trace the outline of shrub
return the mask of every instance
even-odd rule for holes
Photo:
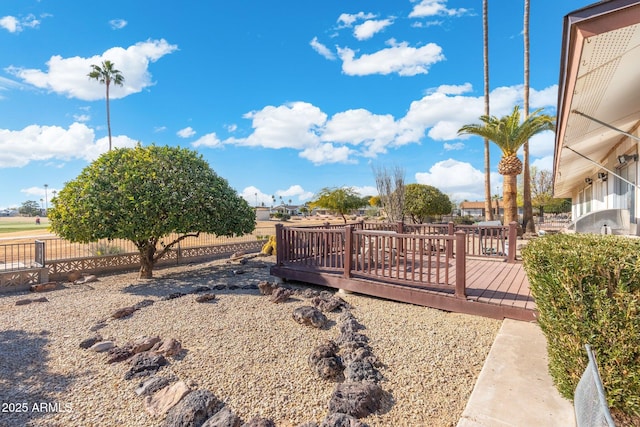
[[[631,415],[640,415],[640,239],[632,239],[619,236],[606,236],[581,234],[569,235],[560,234],[542,237],[530,242],[522,251],[524,265],[539,312],[538,322],[548,341],[549,371],[560,393],[567,398],[573,398],[573,393],[588,361],[583,344],[590,344],[596,355],[609,406]]]
[[[125,252],[121,247],[107,243],[103,242],[98,242],[89,245],[89,251],[92,256],[98,256],[117,255]]]

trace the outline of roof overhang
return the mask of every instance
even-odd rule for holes
[[[564,19],[554,158],[554,197],[570,197],[574,189],[584,183],[584,178],[595,174],[599,169],[596,165],[577,154],[569,148],[600,164],[605,164],[618,145],[628,138],[610,127],[634,134],[640,125],[640,0],[611,0],[600,2],[570,13]],[[578,112],[594,118],[609,125],[605,126],[582,115]]]

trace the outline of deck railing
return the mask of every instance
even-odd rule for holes
[[[278,224],[276,228],[277,250],[277,264],[303,270],[310,270],[341,274],[344,278],[357,277],[373,279],[380,281],[454,291],[455,296],[465,297],[465,282],[466,258],[465,249],[466,235],[462,230],[450,235],[406,234],[388,230],[373,230],[357,229],[352,225],[344,226],[340,229],[288,227]],[[454,258],[454,253],[462,254]]]
[[[0,245],[0,271],[12,271],[21,270],[43,266],[42,256],[43,256],[41,243],[39,244],[37,240],[36,242],[26,243],[17,243]]]

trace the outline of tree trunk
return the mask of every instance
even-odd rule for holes
[[[523,161],[524,165],[523,178],[523,223],[525,233],[531,234],[535,234],[535,224],[533,220],[533,212],[531,188],[529,141],[525,141],[523,148]],[[530,9],[529,0],[524,0],[524,24],[523,28],[524,40],[524,91],[523,95],[524,111],[524,121],[528,117],[529,111],[529,92],[530,82],[529,76],[530,72],[529,65],[529,11]]]
[[[106,82],[106,103],[107,117],[108,133],[109,147],[109,151],[111,151],[112,147],[111,127],[110,124],[110,110],[109,89],[110,83],[108,79]]]
[[[517,200],[517,175],[503,175],[503,193],[504,215],[504,220],[503,224],[507,225],[514,221],[518,223]]]
[[[140,269],[139,278],[144,279],[150,279],[153,277],[154,257],[156,249],[154,245],[147,244],[139,248],[140,256]]]
[[[483,0],[483,59],[484,81],[484,114],[488,116],[490,112],[489,79],[488,37],[488,0]],[[490,160],[490,146],[489,141],[486,137],[484,140],[484,162],[485,184],[485,218],[488,222],[494,219],[491,204]]]

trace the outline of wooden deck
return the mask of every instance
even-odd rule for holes
[[[292,228],[285,229],[277,227],[276,233],[278,241],[278,261],[271,269],[271,274],[286,280],[294,280],[450,311],[501,319],[506,318],[533,322],[536,317],[536,306],[521,262],[498,257],[467,255],[470,234],[459,231],[453,235],[428,236],[422,235],[362,230],[354,231],[349,227],[344,230],[307,230]]]
[[[521,262],[509,263],[501,261],[478,259],[467,259],[466,297],[455,297],[453,286],[450,291],[432,288],[428,285],[420,286],[402,285],[355,277],[345,278],[341,273],[325,271],[316,271],[302,267],[282,266],[274,265],[271,270],[272,275],[288,280],[295,280],[409,303],[450,311],[500,319],[508,318],[525,321],[534,321],[536,317],[536,304],[531,295],[527,278]]]

